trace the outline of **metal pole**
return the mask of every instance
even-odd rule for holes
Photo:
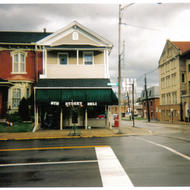
[[[118,118],[119,116],[118,120],[119,124],[118,122],[118,128],[119,132],[117,133],[121,133],[120,128],[121,124],[120,126],[121,122],[121,46],[120,48],[121,42],[121,19],[122,15],[121,14],[124,9],[134,4],[135,3],[131,3],[126,6],[122,7],[121,8],[121,4],[119,4],[119,21],[118,25],[119,23],[118,28]]]
[[[145,76],[145,90],[146,98],[147,108],[148,122],[150,122],[150,118],[149,107],[148,95],[147,88],[146,75]]]
[[[132,90],[132,100],[133,108],[132,117],[133,123],[133,127],[135,127],[134,114],[134,81],[133,79]]]
[[[121,6],[119,3],[119,19],[118,34],[118,118],[119,116],[118,121],[118,126],[119,132],[120,134],[120,130],[121,116],[121,51],[120,47],[121,41]]]

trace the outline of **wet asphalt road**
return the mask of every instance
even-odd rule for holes
[[[141,126],[151,128],[155,133],[155,135],[145,136],[112,137],[108,138],[94,138],[72,139],[42,140],[8,141],[1,141],[0,145],[0,149],[9,149],[46,147],[71,147],[67,149],[57,149],[53,150],[49,148],[45,150],[29,150],[7,151],[0,151],[0,187],[100,187],[104,186],[97,159],[96,153],[94,147],[81,148],[77,146],[84,146],[107,145],[111,147],[134,186],[139,187],[152,186],[150,187],[177,186],[190,186],[190,140],[190,130],[185,130],[174,129],[162,126],[148,125],[145,123]],[[18,163],[46,163],[43,165],[23,165],[19,166]],[[11,166],[4,165],[6,164],[18,164]]]

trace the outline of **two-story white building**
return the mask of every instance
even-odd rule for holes
[[[72,126],[74,122],[77,126],[83,126],[87,129],[89,117],[95,117],[99,114],[104,114],[108,116],[109,110],[107,106],[117,104],[117,98],[113,91],[111,86],[109,86],[109,65],[108,58],[112,47],[111,43],[82,25],[75,21],[69,25],[57,31],[38,41],[36,45],[43,49],[43,73],[40,78],[34,89],[35,113],[35,124],[34,131],[38,129],[39,126],[43,127],[58,128],[61,130],[67,126]]]

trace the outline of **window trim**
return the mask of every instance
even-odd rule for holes
[[[60,52],[57,54],[57,64],[62,66],[66,66],[69,65],[69,53],[63,52],[64,53]],[[67,64],[60,64],[60,55],[66,55],[67,59]]]
[[[12,70],[11,74],[27,74],[26,69],[26,62],[27,52],[19,51],[13,51],[12,53],[11,51],[12,61]],[[15,71],[15,55],[18,55],[18,72]],[[23,54],[24,56],[24,71],[21,71],[21,63],[22,65],[21,59],[21,55]]]
[[[94,65],[94,52],[92,51],[84,51],[83,54],[83,65],[88,66]],[[84,59],[85,55],[86,54],[91,54],[92,56],[92,64],[85,64],[85,57]]]
[[[11,103],[12,101],[11,106],[13,109],[17,109],[19,106],[21,100],[22,94],[22,92],[20,88],[16,87],[12,89],[11,98]],[[19,99],[18,98],[14,98],[13,93],[14,95],[14,90],[19,90],[20,92],[20,100],[17,106],[14,106],[13,103],[13,101],[14,103],[13,98],[15,99]]]

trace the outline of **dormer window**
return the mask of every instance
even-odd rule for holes
[[[93,52],[84,52],[83,55],[83,61],[84,65],[92,65],[93,63]]]
[[[17,73],[21,74],[26,72],[26,65],[25,61],[26,59],[26,53],[22,52],[13,52],[11,53],[12,59],[12,73]]]

